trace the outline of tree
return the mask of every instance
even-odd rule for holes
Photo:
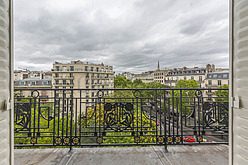
[[[221,89],[219,90],[218,90],[214,93],[219,97],[215,99],[218,101],[229,101],[229,90],[221,90],[222,89],[228,89],[229,87],[229,85],[224,84],[224,85],[219,87],[218,89]]]
[[[178,81],[176,85],[172,91],[170,92],[171,98],[170,102],[173,103],[173,99],[174,101],[174,108],[178,108],[180,112],[181,106],[183,111],[185,107],[186,109],[186,114],[189,114],[191,110],[189,106],[188,108],[187,105],[190,105],[192,103],[195,96],[195,94],[196,90],[189,89],[192,88],[199,88],[198,83],[194,80],[190,79],[192,80],[182,80]],[[178,88],[182,88],[183,89],[178,89]],[[186,89],[189,88],[188,90]],[[181,104],[182,102],[182,106]],[[177,89],[179,90],[176,90]],[[184,114],[184,111],[183,112]]]
[[[132,84],[132,82],[128,79],[125,77],[120,76],[116,76],[114,80],[114,87],[117,88],[126,88],[131,86]]]

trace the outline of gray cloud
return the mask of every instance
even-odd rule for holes
[[[50,70],[54,61],[58,61],[67,62],[71,60],[80,60],[98,63],[104,63],[109,65],[113,65],[116,72],[129,71],[136,73],[144,71],[156,69],[158,59],[160,62],[160,66],[164,68],[204,66],[208,63],[214,64],[218,67],[228,67],[228,2],[221,0],[217,2],[213,0],[206,1],[202,0],[197,1],[197,3],[193,0],[180,1],[164,0],[151,1],[141,0],[125,1],[121,0],[101,1],[94,0],[90,1],[71,0],[69,4],[67,0],[45,0],[41,1],[19,0],[15,2],[15,67],[27,68],[37,70]]]

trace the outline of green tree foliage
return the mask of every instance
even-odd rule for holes
[[[195,90],[187,90],[187,88],[199,88],[198,83],[194,80],[190,79],[192,80],[182,80],[178,81],[175,87],[174,88],[175,90],[173,90],[170,92],[171,98],[171,102],[172,104],[174,100],[174,108],[178,108],[180,112],[181,107],[181,103],[182,101],[182,106],[183,112],[184,114],[184,108],[186,108],[186,112],[187,114],[190,113],[191,108],[186,106],[192,104],[193,99],[195,96]],[[185,88],[182,90],[176,90],[177,88]]]
[[[129,89],[132,85],[132,82],[128,79],[125,77],[120,76],[116,76],[114,80],[114,87],[117,88],[128,88],[129,86]]]
[[[227,89],[229,88],[229,85],[224,84],[224,85],[219,87],[219,89],[221,89],[216,91],[215,92],[216,96],[217,96],[219,97],[215,99],[218,101],[229,101],[229,90],[221,90],[222,89],[224,88]]]
[[[130,126],[134,127],[134,131],[137,131],[136,127],[137,127],[137,122],[139,127],[142,125],[143,128],[142,131],[150,131],[146,133],[143,133],[148,136],[141,136],[140,138],[140,142],[143,143],[155,143],[156,141],[154,135],[156,135],[156,123],[148,118],[148,116],[143,113],[141,119],[141,112],[139,108],[137,113],[137,108],[134,104],[134,120]],[[98,126],[100,122],[100,125],[104,125],[104,121],[108,119],[104,119],[104,105],[100,105],[102,106],[100,108],[99,105],[94,109],[88,109],[87,115],[88,119],[87,120],[83,119],[81,120],[82,126],[82,130],[87,131],[94,131],[95,123]],[[105,137],[103,143],[107,144],[120,143],[134,143],[134,138],[135,137],[131,136],[131,132],[120,132],[110,131],[112,132],[107,132]],[[110,112],[116,115],[121,110],[118,108]],[[120,119],[125,119],[125,116],[120,116]],[[106,101],[108,102],[112,102],[114,101],[110,99]],[[120,127],[125,127],[125,125],[120,124]],[[137,128],[139,129],[141,132],[141,128]],[[97,127],[97,131],[99,131],[98,129]],[[117,126],[118,124],[114,125]],[[121,135],[123,136],[118,136]]]

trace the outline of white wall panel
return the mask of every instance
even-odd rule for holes
[[[231,3],[231,17],[232,15],[231,21],[231,25],[230,29],[232,30],[231,40],[232,52],[231,50],[232,74],[232,89],[230,90],[233,97],[238,95],[240,103],[239,107],[233,108],[231,113],[232,117],[230,124],[232,124],[232,138],[231,136],[232,142],[230,143],[232,160],[229,164],[248,164],[248,0],[232,0]]]
[[[11,57],[10,34],[11,30],[9,22],[10,15],[9,0],[0,0],[0,165],[6,165],[11,164],[12,156],[11,156],[13,144],[10,142],[12,142],[11,137],[12,134],[10,130],[11,130],[10,106],[10,96],[12,92],[11,81],[11,71],[10,71],[12,67],[11,62],[12,58]]]

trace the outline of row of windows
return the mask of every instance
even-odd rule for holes
[[[75,69],[74,66],[71,66],[70,65],[69,70],[67,66],[62,66],[62,70],[60,66],[55,66],[55,71],[76,71],[81,70],[82,72],[82,69]],[[95,67],[97,68],[93,67],[85,66],[84,69],[84,71],[93,71],[100,72],[104,72],[104,68]],[[108,68],[107,69],[106,67],[105,72],[108,72]],[[112,72],[112,69],[110,69],[109,72]]]
[[[155,80],[155,82],[165,83],[164,82],[163,80]]]
[[[212,80],[208,80],[208,85],[213,85],[212,82]],[[218,84],[218,85],[222,85],[222,81],[221,80],[217,80]],[[229,85],[229,80],[228,83]]]
[[[96,74],[92,73],[91,76],[92,78],[96,77],[94,78],[111,78],[109,77],[113,78],[115,76],[113,75],[105,74],[107,75],[103,74]],[[89,77],[91,75],[88,73],[86,73],[86,77]]]
[[[164,73],[162,72],[158,73],[153,74],[156,76],[159,75],[164,75]]]
[[[103,86],[96,85],[92,85],[91,88],[93,89],[97,88],[95,89],[100,89],[102,86],[102,89],[106,89],[104,88],[109,89],[109,86],[107,86],[101,85]],[[86,86],[86,89],[89,89],[90,87],[91,86]],[[110,88],[113,89],[114,88],[112,84]]]
[[[163,79],[163,77],[154,77],[154,79]]]
[[[208,74],[207,77],[210,78],[228,78],[228,74]]]
[[[179,77],[168,77],[167,80],[176,80],[176,81],[180,80]],[[194,80],[196,78],[193,76],[191,76],[190,79]],[[202,81],[202,76],[199,76],[199,79],[197,80]],[[183,79],[186,80],[187,80],[187,77],[185,75]]]
[[[64,85],[69,84],[73,84],[73,80],[68,80],[70,81],[64,80],[62,80],[62,84]],[[59,84],[59,80],[55,80],[55,84],[59,85],[57,84]]]
[[[19,85],[50,85],[51,83],[51,81],[43,81],[41,82],[37,81],[33,81],[27,82],[29,81],[21,81],[20,80]]]
[[[183,74],[195,74],[206,73],[206,70],[195,70],[191,71],[181,71],[173,72],[169,72],[168,75],[172,75]]]
[[[107,81],[103,80],[99,81],[101,80],[91,80],[91,84],[101,84],[99,83],[104,84],[108,84],[109,82],[109,80],[105,80]],[[90,80],[86,79],[86,84],[89,84],[90,82]],[[110,83],[113,83],[113,80],[111,80]]]

